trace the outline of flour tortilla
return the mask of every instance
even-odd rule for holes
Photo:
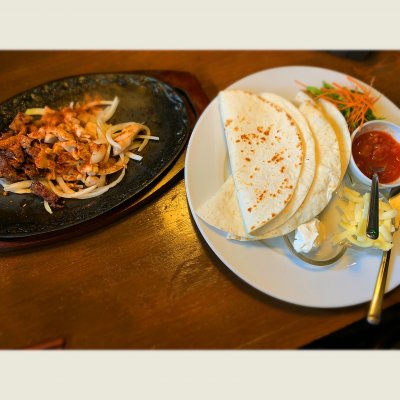
[[[236,194],[235,185],[231,174],[216,193],[201,206],[197,213],[201,218],[209,224],[225,232],[233,233],[239,237],[246,236],[246,232],[244,227],[243,220],[240,210]]]
[[[220,93],[219,99],[221,112],[225,133],[231,169],[242,220],[246,233],[251,233],[276,217],[283,211],[292,198],[299,179],[304,157],[304,150],[300,130],[291,116],[281,107],[252,93],[239,90],[228,90]]]
[[[309,190],[313,181],[315,170],[315,148],[313,136],[304,117],[296,107],[289,101],[273,93],[263,93],[261,97],[279,106],[286,111],[295,122],[300,131],[304,150],[304,160],[297,185],[292,198],[285,208],[279,215],[251,234],[247,234],[244,228],[243,221],[240,213],[239,204],[236,198],[233,178],[230,176],[221,187],[197,212],[200,217],[213,226],[228,233],[228,238],[239,240],[255,240],[262,239],[268,231],[275,229],[289,219],[301,205]]]
[[[347,170],[351,155],[351,135],[348,128],[347,122],[342,114],[335,105],[323,99],[319,99],[317,102],[320,108],[324,115],[335,131],[338,142],[340,154],[341,164],[341,174],[340,181],[342,180]]]
[[[299,110],[290,102],[282,97],[272,93],[262,93],[261,97],[283,108],[291,117],[295,122],[301,134],[302,142],[304,150],[304,159],[298,182],[291,200],[280,214],[275,218],[251,234],[255,238],[262,238],[268,232],[278,227],[286,222],[297,210],[303,202],[312,184],[314,178],[316,165],[315,156],[315,145],[313,136],[306,120]]]
[[[261,97],[283,108],[293,119],[297,125],[301,133],[305,157],[299,179],[292,198],[283,211],[275,218],[260,228],[248,235],[234,235],[230,230],[227,238],[239,240],[260,240],[270,236],[267,234],[282,225],[291,218],[303,202],[313,182],[316,167],[315,154],[315,147],[313,135],[306,120],[296,106],[282,97],[273,93],[262,93]]]
[[[346,171],[351,151],[350,137],[346,122],[335,106],[315,103],[311,98],[302,92],[295,96],[301,110],[313,132],[315,144],[316,165],[314,179],[304,201],[291,218],[275,229],[260,233],[264,228],[259,229],[251,235],[246,234],[241,222],[237,219],[240,215],[238,202],[234,197],[233,178],[229,177],[221,189],[207,202],[211,210],[221,209],[218,213],[218,227],[212,219],[217,217],[212,216],[211,211],[209,216],[199,214],[204,220],[226,232],[230,232],[228,238],[239,240],[260,240],[284,235],[295,229],[303,223],[307,222],[319,214],[329,202],[333,193]],[[299,184],[300,184],[302,175],[300,175]],[[267,227],[273,220],[264,226]],[[225,190],[230,186],[230,191]],[[205,206],[202,211],[207,211]],[[307,146],[304,151],[307,152]]]
[[[302,224],[319,215],[329,202],[340,181],[342,172],[340,155],[339,144],[335,131],[317,104],[308,96],[304,92],[299,92],[295,99],[299,104],[299,110],[306,118],[313,133],[316,146],[316,158],[317,164],[314,181],[303,203],[293,216],[283,225],[272,231],[267,234],[265,238],[271,238],[284,235],[292,231]]]

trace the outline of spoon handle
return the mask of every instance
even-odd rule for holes
[[[371,192],[368,221],[366,232],[366,234],[370,239],[375,240],[379,237],[379,218],[378,195],[378,173],[374,172],[372,179]]]
[[[380,267],[377,278],[373,295],[370,305],[367,317],[367,321],[371,324],[376,325],[380,324],[383,297],[385,290],[390,258],[391,250],[383,253]]]

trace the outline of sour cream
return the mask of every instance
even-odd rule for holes
[[[323,226],[320,220],[314,217],[312,220],[299,226],[296,230],[293,245],[294,249],[298,252],[305,253],[309,253],[313,249],[317,249],[320,245],[322,241]]]

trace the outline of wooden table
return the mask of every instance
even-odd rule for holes
[[[195,225],[188,209],[182,173],[176,182],[145,205],[109,226],[69,240],[32,249],[26,249],[0,255],[0,348],[15,349],[42,345],[76,349],[295,349],[366,316],[367,305],[327,310],[294,306],[262,294],[242,281],[220,262],[204,241]],[[0,102],[21,91],[51,80],[76,74],[157,69],[184,70],[196,75],[210,100],[222,89],[243,76],[267,68],[288,65],[309,65],[335,69],[367,81],[376,76],[375,87],[399,105],[400,101],[399,80],[400,52],[380,51],[361,62],[339,57],[328,52],[304,51],[146,51],[73,51],[29,52],[0,52]],[[400,288],[385,296],[385,306],[400,302]]]

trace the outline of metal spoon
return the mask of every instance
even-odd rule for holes
[[[366,232],[367,237],[375,241],[379,236],[379,178],[378,174],[384,171],[384,168],[373,168],[373,174],[372,179],[370,200],[369,209],[368,222]]]

